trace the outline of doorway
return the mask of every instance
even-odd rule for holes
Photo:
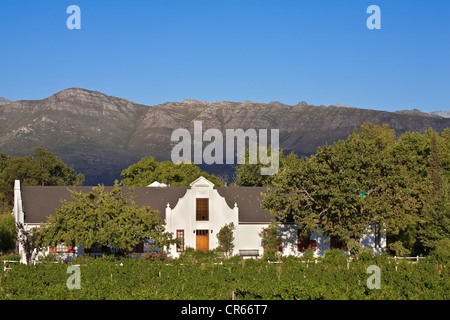
[[[196,230],[196,250],[197,250],[205,252],[209,250],[209,230]]]

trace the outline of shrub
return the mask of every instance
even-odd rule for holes
[[[14,217],[10,214],[1,214],[0,217],[0,252],[7,252],[15,249],[16,242],[15,239],[16,230],[15,221]]]
[[[235,227],[233,223],[232,223],[224,225],[217,234],[217,238],[219,242],[219,246],[217,250],[224,253],[228,257],[232,254],[234,247],[234,237],[233,233],[235,229]]]
[[[431,253],[431,257],[435,258],[438,262],[443,263],[448,263],[450,260],[450,239],[444,239],[436,242],[434,249]]]
[[[409,249],[405,248],[402,242],[401,241],[397,241],[388,245],[388,249],[396,256],[408,256],[411,252]]]
[[[363,251],[357,255],[358,259],[362,261],[368,261],[373,260],[374,257],[373,252],[369,251]]]
[[[57,254],[47,254],[38,257],[36,262],[39,263],[50,263],[59,262],[60,260],[58,258]]]
[[[303,258],[308,259],[306,260],[313,259],[314,255],[314,251],[311,249],[309,248],[305,250],[303,254]]]
[[[265,251],[262,257],[263,260],[271,261],[275,261],[279,260],[278,250],[273,249],[269,249]]]
[[[187,247],[180,255],[178,259],[181,262],[197,262],[201,261],[206,262],[218,259],[218,255],[216,250],[209,250],[205,252],[189,247]]]
[[[165,262],[165,263],[169,262],[169,259],[165,251],[150,251],[143,253],[140,257],[140,259],[147,260],[155,262]]]
[[[234,263],[239,263],[243,261],[245,259],[240,255],[235,255],[231,256],[228,260],[229,262]]]
[[[339,249],[331,248],[333,249],[330,249],[325,252],[324,261],[329,263],[336,264],[343,264],[347,262],[347,256],[343,250]]]
[[[20,256],[17,252],[13,252],[11,253],[5,254],[0,256],[0,261],[8,260],[9,261],[20,261]]]

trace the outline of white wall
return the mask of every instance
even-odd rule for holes
[[[298,226],[294,224],[280,224],[278,231],[278,235],[282,237],[282,254],[285,255],[303,256],[303,252],[299,251],[297,245]],[[318,257],[324,255],[324,252],[329,249],[329,241],[326,241],[326,237],[320,235],[316,232],[313,232],[309,238],[316,241],[316,249],[314,252],[314,256]]]
[[[234,254],[239,254],[239,250],[258,249],[261,256],[264,252],[261,237],[260,238],[259,233],[270,225],[266,223],[259,224],[239,224],[235,236],[235,247]],[[282,236],[282,255],[289,256],[287,255],[303,256],[303,252],[297,250],[297,242],[298,226],[294,224],[280,224],[278,230],[278,236]],[[330,249],[330,242],[329,238],[321,235],[316,231],[311,234],[310,239],[316,241],[316,249],[314,252],[314,257],[324,256],[326,251]],[[386,242],[385,236],[381,238],[380,247],[375,248],[375,236],[372,234],[367,234],[362,237],[361,242],[362,245],[373,250],[375,254],[379,254],[385,252]]]
[[[239,224],[235,231],[235,246],[233,254],[239,254],[239,250],[253,250],[257,249],[260,255],[263,255],[263,250],[261,238],[259,235],[264,229],[268,227],[267,223],[263,224]]]
[[[224,225],[233,222],[236,227],[238,224],[238,207],[230,208],[223,197],[213,188],[214,184],[201,177],[192,183],[190,189],[187,189],[186,194],[180,199],[174,208],[166,207],[166,227],[167,231],[172,232],[176,238],[176,230],[184,230],[185,240],[185,248],[190,247],[196,249],[196,235],[195,230],[200,229],[204,229],[209,230],[209,249],[215,249],[218,245],[217,234]],[[196,198],[205,198],[209,199],[209,219],[206,221],[196,221]],[[179,256],[175,245],[170,247],[170,254],[175,257]]]

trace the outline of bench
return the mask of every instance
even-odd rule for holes
[[[239,254],[244,257],[253,257],[257,258],[259,255],[259,250],[257,249],[247,249],[245,250],[239,250]]]

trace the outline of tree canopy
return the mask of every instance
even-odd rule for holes
[[[253,157],[257,158],[256,159],[255,163],[250,163],[250,152],[248,148],[246,148],[245,153],[245,161],[241,164],[237,166],[235,174],[236,178],[236,184],[240,186],[266,186],[270,185],[274,175],[261,175],[261,168],[269,166],[261,163],[260,158],[260,154],[259,149],[254,151]],[[280,148],[279,153],[279,170],[282,168],[285,162],[285,157],[283,152]],[[264,151],[267,152],[269,158],[271,153],[271,147]]]
[[[166,246],[173,243],[172,235],[164,230],[164,221],[157,216],[159,212],[147,206],[138,206],[135,201],[135,197],[131,187],[130,194],[124,195],[124,191],[116,184],[110,192],[106,192],[103,186],[94,187],[90,193],[79,192],[70,190],[74,201],[63,200],[62,208],[56,211],[56,215],[49,217],[47,223],[43,225],[39,231],[39,246],[54,246],[59,243],[64,243],[71,246],[80,244],[85,248],[91,248],[95,246],[112,248],[124,252],[129,252],[138,244],[151,239],[153,244],[158,247]]]
[[[202,176],[214,183],[216,186],[220,186],[222,183],[220,179],[214,175],[211,175],[206,172],[202,171],[199,167],[192,163],[187,164],[183,163],[176,164],[170,161],[157,162],[154,157],[145,157],[138,162],[123,170],[121,174],[124,177],[121,183],[125,186],[146,186],[155,181],[172,186],[188,186],[193,181]]]
[[[326,236],[334,236],[346,242],[349,247],[356,248],[363,235],[372,231],[372,227],[382,226],[388,236],[389,249],[417,254],[423,253],[430,237],[439,232],[443,232],[443,236],[448,238],[448,199],[442,186],[448,185],[448,178],[443,172],[444,168],[449,166],[449,154],[450,148],[448,131],[443,132],[442,137],[431,129],[423,134],[407,132],[396,138],[395,132],[386,125],[381,126],[365,123],[345,140],[318,148],[315,155],[299,158],[294,154],[288,155],[278,173],[271,179],[268,192],[264,197],[263,208],[269,210],[277,220],[284,221],[291,216],[300,227],[301,233],[306,236],[316,229]],[[435,228],[434,233],[425,232],[423,228]],[[435,222],[438,215],[441,219]]]
[[[13,200],[13,188],[15,180],[20,180],[22,185],[60,186],[69,185],[81,185],[84,180],[84,174],[77,174],[73,168],[59,159],[52,153],[42,148],[36,148],[33,156],[9,156],[0,152],[0,207],[11,207]]]

